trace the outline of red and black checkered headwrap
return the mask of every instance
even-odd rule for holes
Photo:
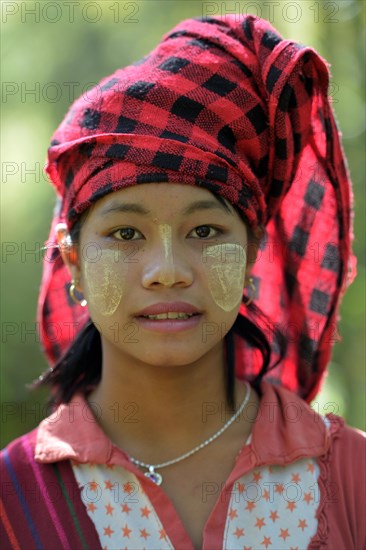
[[[351,188],[335,122],[327,96],[328,68],[314,50],[283,39],[268,22],[253,16],[228,16],[224,18],[194,19],[184,21],[171,31],[149,55],[134,65],[120,69],[74,103],[53,137],[49,153],[47,170],[61,201],[52,225],[49,244],[55,242],[55,224],[65,220],[70,227],[91,204],[107,194],[128,186],[152,182],[183,183],[202,187],[220,194],[241,210],[252,229],[265,224],[266,230],[252,274],[257,287],[256,304],[268,317],[269,324],[261,327],[270,339],[269,327],[277,326],[287,336],[288,346],[286,357],[270,374],[271,378],[310,400],[316,393],[328,362],[335,337],[339,302],[346,285],[352,254]],[[70,277],[56,248],[53,258],[45,261],[39,305],[39,317],[43,346],[52,365],[57,361],[88,318],[88,312],[70,301],[68,294]],[[260,358],[238,337],[235,342],[238,375],[252,375],[260,369]],[[251,316],[250,309],[242,305],[239,313]]]

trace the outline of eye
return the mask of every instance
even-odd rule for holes
[[[136,238],[142,238],[142,234],[138,231],[135,229],[131,227],[123,227],[125,228],[120,228],[112,233],[111,232],[111,236],[112,236],[118,240],[136,240],[133,238],[136,233],[140,236]]]
[[[209,225],[203,225],[196,227],[193,231],[201,238],[213,238],[217,236],[218,234],[222,234],[224,232],[220,229]],[[212,235],[211,231],[215,232]]]

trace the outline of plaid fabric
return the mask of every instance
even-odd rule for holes
[[[250,227],[267,226],[253,274],[257,288],[256,305],[269,317],[269,324],[260,324],[270,341],[275,323],[288,339],[287,356],[269,377],[309,400],[315,395],[330,356],[340,298],[345,288],[351,257],[351,188],[335,122],[327,97],[328,71],[326,64],[313,50],[283,39],[268,22],[253,16],[243,16],[240,22],[233,16],[186,20],[167,34],[155,50],[134,65],[118,70],[74,103],[53,137],[49,151],[47,170],[60,198],[60,206],[54,217],[48,244],[55,243],[54,226],[60,221],[67,221],[70,227],[91,204],[106,194],[131,185],[153,182],[185,183],[215,191],[241,209]],[[68,296],[69,276],[56,249],[53,258],[45,262],[39,305],[39,318],[43,345],[51,364],[58,360],[88,317],[88,312],[71,302]],[[237,336],[236,353],[238,376],[252,376],[259,370],[261,361],[242,339]],[[251,318],[252,312],[243,305],[240,312]]]

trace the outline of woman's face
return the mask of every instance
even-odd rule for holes
[[[156,365],[186,364],[195,361],[220,343],[236,319],[245,285],[247,237],[246,227],[232,207],[227,211],[208,190],[186,185],[161,183],[137,185],[110,194],[97,202],[90,210],[81,228],[78,250],[78,274],[81,288],[86,299],[91,317],[101,335],[103,342],[122,354]],[[147,318],[147,314],[167,316],[167,308],[173,318]]]

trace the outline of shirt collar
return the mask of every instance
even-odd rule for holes
[[[329,445],[329,437],[323,418],[309,407],[305,401],[290,391],[267,382],[261,382],[262,395],[258,412],[252,431],[250,444],[257,464],[286,464],[300,458],[320,456],[325,453]],[[94,417],[90,407],[85,398],[80,394],[76,394],[69,403],[60,405],[54,413],[41,422],[38,429],[35,456],[37,462],[49,463],[69,459],[84,463],[89,462],[101,464],[112,463],[119,455],[119,462],[128,460],[127,454],[118,449],[105,434]]]
[[[41,422],[38,429],[35,451],[35,459],[39,462],[49,463],[69,459],[75,460],[79,462],[91,462],[103,464],[109,462],[112,452],[113,443],[105,434],[96,420],[88,403],[83,395],[78,393],[74,395],[69,404],[62,404],[48,417]]]
[[[255,454],[257,465],[264,464],[275,464],[284,465],[304,457],[313,457],[320,456],[326,452],[330,443],[330,437],[324,418],[313,410],[304,400],[289,390],[277,385],[273,385],[268,382],[262,382],[261,387],[263,392],[257,417],[253,426],[251,442],[252,449]]]

